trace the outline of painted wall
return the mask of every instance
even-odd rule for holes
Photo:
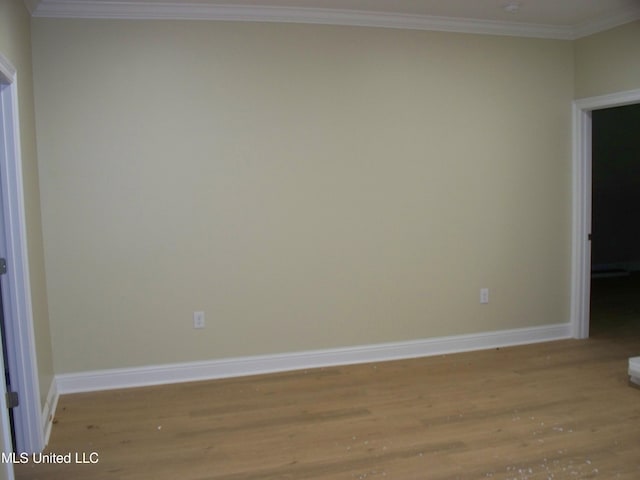
[[[571,42],[369,28],[245,23],[33,19],[35,83],[46,265],[56,373],[61,373],[359,345],[562,323],[569,321],[571,140],[570,105],[573,95],[573,47]],[[207,328],[192,329],[192,311],[205,310]],[[479,288],[491,288],[491,304],[479,305]]]
[[[35,340],[37,353],[37,361],[42,405],[44,405],[53,377],[53,359],[47,300],[40,202],[39,179],[37,160],[34,104],[32,74],[30,16],[21,0],[1,0],[0,5],[0,50],[17,70],[19,112],[24,190],[28,256]]]
[[[640,140],[637,135],[640,128],[640,105],[625,106],[594,111],[592,115],[593,137],[593,171],[592,262],[593,267],[624,266],[630,269],[638,269],[640,265],[640,225],[638,221],[640,217]]]
[[[575,63],[576,69],[575,80],[575,90],[576,98],[584,98],[631,90],[640,89],[640,20],[597,34],[577,40],[575,44]]]

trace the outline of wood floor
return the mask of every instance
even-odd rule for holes
[[[294,372],[246,378],[63,396],[60,400],[48,451],[60,454],[73,453],[95,464],[16,464],[17,480],[127,479],[132,480],[401,479],[640,479],[640,389],[630,387],[626,373],[628,357],[640,355],[640,309],[615,327],[619,334],[607,334],[603,325],[590,341],[569,340],[535,345],[419,359]]]

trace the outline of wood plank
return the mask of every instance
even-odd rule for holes
[[[391,478],[395,479],[562,478],[640,478],[640,390],[629,387],[626,374],[627,358],[640,350],[637,336],[624,339],[574,340],[392,362],[310,370],[269,375],[63,396],[60,400],[48,452],[99,454],[98,464],[27,464],[15,466],[18,480],[55,479],[188,480],[331,479]]]

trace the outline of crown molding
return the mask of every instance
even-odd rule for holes
[[[512,22],[503,22],[420,15],[396,14],[335,9],[243,6],[177,3],[109,2],[63,0],[43,0],[32,14],[36,17],[66,18],[117,19],[155,19],[206,20],[262,22],[297,23],[426,30],[467,33],[569,39],[572,33],[567,28],[545,25],[534,25]]]
[[[40,0],[23,0],[24,3],[28,11],[32,14],[34,13],[40,2]]]
[[[167,20],[204,20],[316,24],[423,30],[464,33],[572,40],[629,22],[640,18],[640,8],[618,12],[610,17],[576,27],[552,25],[456,18],[450,17],[351,10],[295,7],[228,5],[126,1],[107,2],[92,0],[24,0],[28,4],[36,5],[32,11],[33,17],[100,19]]]
[[[598,33],[604,31],[635,21],[640,20],[640,6],[619,10],[597,20],[585,23],[574,27],[573,39],[577,39]]]

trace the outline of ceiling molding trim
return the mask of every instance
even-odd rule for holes
[[[178,3],[157,3],[153,4],[133,1],[109,2],[69,0],[42,0],[32,14],[36,17],[65,18],[111,19],[210,20],[317,24],[443,31],[448,32],[546,38],[569,40],[574,36],[573,30],[569,27],[455,18],[447,17],[331,9],[305,8],[240,6]]]
[[[23,0],[34,17],[65,18],[163,20],[207,20],[320,24],[331,25],[373,27],[439,31],[461,33],[497,35],[570,40],[574,40],[622,25],[640,19],[640,6],[621,10],[600,19],[575,26],[565,26],[496,21],[410,14],[400,14],[351,10],[294,7],[217,5],[188,3],[160,3],[133,1],[123,1],[105,2],[93,0]]]
[[[40,0],[23,0],[26,7],[31,14],[33,14],[37,8],[40,2]]]
[[[635,21],[640,20],[640,6],[617,11],[609,15],[594,21],[585,23],[574,28],[574,34],[572,39],[577,39],[598,33],[604,31]]]

